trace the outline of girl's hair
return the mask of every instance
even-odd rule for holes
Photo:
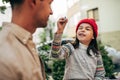
[[[25,0],[9,0],[11,5],[11,7],[13,10],[16,5],[21,5],[24,1]]]
[[[95,55],[96,55],[100,54],[98,52],[98,46],[95,33],[93,30],[94,33],[94,35],[93,33],[94,39],[92,39],[87,49],[87,53],[90,57],[91,56],[90,51],[91,49]],[[75,49],[78,48],[79,48],[80,44],[79,46],[79,39],[78,41],[77,36],[75,40],[73,44],[72,42],[72,44]]]

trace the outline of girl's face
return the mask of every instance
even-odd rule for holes
[[[94,39],[92,26],[90,24],[86,23],[82,23],[79,27],[76,34],[79,41],[80,42],[83,44],[88,46],[92,39]]]

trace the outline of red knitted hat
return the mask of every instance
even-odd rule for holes
[[[91,25],[92,26],[95,33],[96,38],[98,35],[98,27],[94,19],[83,19],[81,20],[80,20],[76,27],[76,33],[78,29],[78,26],[79,28],[80,24],[85,23],[87,23]]]

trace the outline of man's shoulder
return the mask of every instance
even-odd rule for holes
[[[8,36],[9,38],[10,32],[9,28],[4,28],[4,26],[0,32],[0,42],[5,40],[2,39],[6,39]]]
[[[12,42],[11,36],[13,35],[10,31],[9,29],[3,28],[0,32],[0,55],[3,54],[1,55],[6,55],[10,53],[9,51],[12,51],[11,41]]]
[[[7,38],[8,40],[11,34],[12,36],[11,31],[9,28],[2,28],[2,30],[0,32],[0,45],[2,42],[2,45],[5,41],[6,43]]]
[[[2,41],[3,43],[0,42],[0,61],[4,62],[4,63],[8,62],[6,63],[11,63],[17,60],[16,59],[15,49],[11,46],[10,42],[6,41]],[[1,41],[1,40],[0,39],[0,41]]]

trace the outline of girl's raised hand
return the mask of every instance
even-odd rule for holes
[[[65,27],[67,22],[68,22],[68,18],[67,20],[65,16],[64,18],[60,18],[57,23],[57,28],[58,26],[56,34],[57,33],[63,33]]]

